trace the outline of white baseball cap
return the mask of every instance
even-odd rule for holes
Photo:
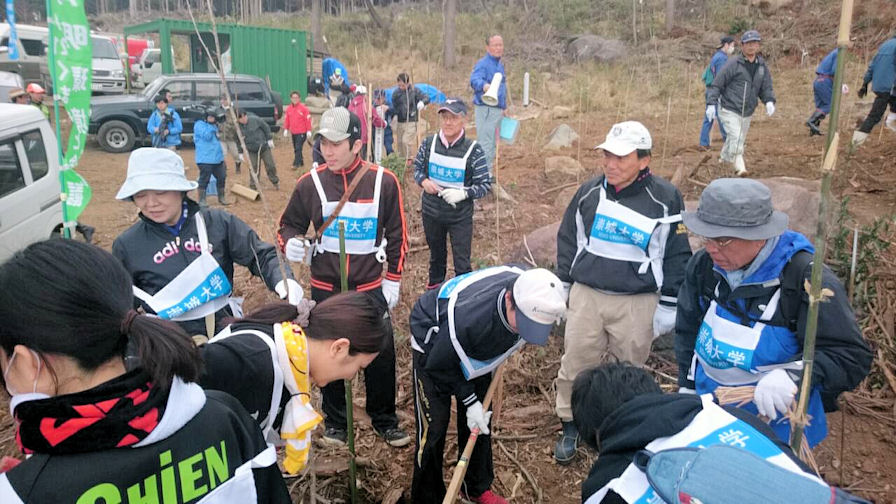
[[[553,325],[560,322],[565,316],[566,306],[563,286],[558,277],[546,269],[540,268],[534,268],[520,274],[513,286],[513,297],[516,307],[516,326],[521,337],[527,342],[543,346],[547,341]]]
[[[130,154],[128,162],[127,177],[116,196],[120,200],[129,200],[137,193],[144,190],[169,191],[191,191],[198,187],[197,182],[187,180],[184,173],[184,166],[182,158],[177,154],[169,149],[155,148],[139,148]]]
[[[638,121],[626,121],[620,123],[614,124],[606,137],[605,142],[594,148],[597,149],[602,149],[618,156],[625,156],[637,150],[648,150],[652,148],[652,142],[650,134],[646,127]]]

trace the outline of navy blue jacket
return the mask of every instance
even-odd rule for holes
[[[876,93],[889,93],[894,87],[894,79],[896,79],[896,36],[883,43],[869,65],[863,79],[863,86],[872,83],[872,90]]]

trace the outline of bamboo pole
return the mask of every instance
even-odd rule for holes
[[[347,438],[349,453],[349,485],[351,496],[351,503],[358,504],[358,495],[356,473],[357,473],[355,443],[353,420],[353,412],[352,379],[345,379],[344,383],[346,410]],[[347,267],[347,259],[345,239],[345,221],[340,219],[338,222],[339,230],[339,258],[340,270],[341,292],[348,292]]]
[[[831,184],[836,162],[839,139],[838,123],[842,93],[840,92],[844,70],[853,10],[853,0],[842,0],[837,46],[839,48],[833,86],[834,90],[830,118],[830,126],[827,137],[827,145],[822,167],[822,182],[818,224],[815,239],[815,249],[811,274],[811,280],[808,286],[809,294],[809,306],[803,352],[803,374],[799,392],[799,399],[795,414],[791,422],[791,446],[798,454],[807,420],[806,415],[811,391],[819,306],[826,295],[822,289],[822,281],[823,263],[826,251],[827,213],[831,198]]]

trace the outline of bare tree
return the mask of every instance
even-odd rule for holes
[[[443,0],[443,65],[447,68],[453,67],[456,63],[456,53],[455,49],[456,41],[456,22],[457,0]]]
[[[666,0],[666,5],[665,28],[668,33],[673,29],[675,22],[675,0]]]
[[[312,40],[315,50],[322,50],[323,48],[322,28],[321,24],[322,6],[322,0],[311,0],[311,24]]]

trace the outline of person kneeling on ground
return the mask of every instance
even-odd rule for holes
[[[311,406],[311,383],[321,387],[331,382],[352,378],[375,358],[387,342],[388,325],[381,315],[381,309],[371,297],[359,292],[347,292],[333,296],[316,305],[313,301],[303,300],[298,307],[284,302],[268,304],[229,325],[199,350],[205,367],[198,383],[204,388],[224,391],[234,396],[253,414],[268,440],[279,446],[286,444],[284,465],[289,474],[296,474],[304,468],[310,455],[312,431],[323,419]]]
[[[711,395],[699,396],[688,394],[664,394],[652,376],[644,369],[628,363],[607,363],[580,373],[574,381],[572,395],[573,416],[581,439],[588,446],[600,453],[582,486],[582,502],[588,504],[616,504],[642,502],[660,502],[643,472],[632,464],[633,458],[643,448],[655,453],[661,450],[688,446],[733,445],[756,454],[783,468],[812,474],[811,469],[796,457],[787,445],[758,417],[740,408],[715,404]]]
[[[135,502],[138,496],[163,496],[166,502],[186,504],[235,502],[288,503],[292,502],[277,466],[275,449],[265,443],[261,431],[239,402],[225,393],[202,390],[195,382],[200,372],[199,355],[189,336],[177,325],[153,316],[140,315],[132,309],[131,277],[114,256],[97,247],[72,240],[49,240],[30,245],[0,267],[0,364],[4,385],[12,397],[10,409],[16,420],[16,443],[29,458],[0,476],[0,502],[7,504],[66,502]]]

